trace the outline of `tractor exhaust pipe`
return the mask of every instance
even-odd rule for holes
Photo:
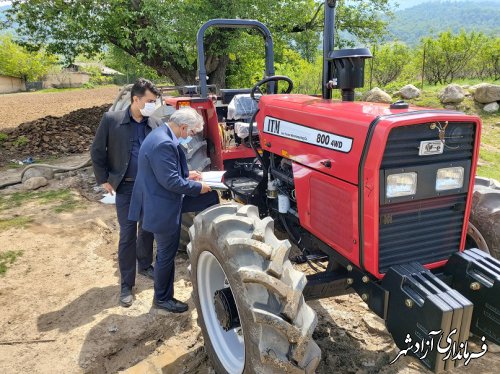
[[[323,71],[322,94],[323,99],[331,100],[332,96],[332,89],[341,89],[342,93],[342,101],[354,101],[355,97],[355,88],[360,88],[364,86],[364,70],[365,60],[372,57],[371,52],[366,48],[334,50],[335,16],[335,7],[338,0],[325,0],[324,7],[325,8],[323,38]]]
[[[323,41],[323,74],[322,95],[323,99],[328,99],[329,101],[332,97],[332,89],[329,85],[333,75],[333,69],[334,71],[333,62],[328,57],[329,54],[334,48],[335,14],[336,0],[325,0],[324,7],[324,18]]]

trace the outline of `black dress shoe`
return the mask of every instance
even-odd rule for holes
[[[132,291],[131,287],[126,286],[122,286],[120,295],[119,299],[120,303],[123,307],[129,307],[131,306],[133,302],[133,298]]]
[[[173,313],[182,313],[187,311],[188,309],[188,305],[174,298],[172,299],[167,301],[163,301],[153,300],[153,304],[158,308],[166,310]]]
[[[138,273],[144,276],[154,280],[154,268],[152,265],[147,268],[148,269],[141,269],[137,272],[140,272]]]

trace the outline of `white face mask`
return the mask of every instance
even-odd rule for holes
[[[140,109],[141,114],[145,117],[149,117],[154,114],[154,113],[156,109],[156,103],[146,103],[143,109]]]

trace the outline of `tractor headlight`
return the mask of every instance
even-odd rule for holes
[[[416,193],[417,185],[417,172],[409,172],[407,173],[393,174],[387,176],[386,187],[386,197],[390,198],[413,195]]]
[[[436,191],[442,191],[462,188],[464,180],[464,167],[450,167],[448,168],[438,169],[436,176],[436,186],[435,184]]]

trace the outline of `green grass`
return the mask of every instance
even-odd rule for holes
[[[7,140],[8,139],[8,135],[4,133],[0,133],[0,144],[1,144]]]
[[[17,192],[7,196],[0,196],[0,211],[19,207],[24,203],[32,201],[37,201],[44,205],[49,204],[55,204],[52,208],[53,211],[57,213],[72,211],[83,206],[82,202],[78,200],[72,192],[68,189],[60,189],[62,190],[40,191]]]
[[[14,218],[8,219],[0,219],[0,231],[2,231],[11,228],[23,228],[27,226],[28,224],[32,222],[32,218],[24,216],[19,216]]]
[[[23,252],[21,251],[6,251],[8,252],[4,252],[0,253],[0,275],[3,276],[6,272],[8,268],[9,267],[14,263],[18,257],[22,256]]]
[[[19,136],[13,143],[13,145],[17,147],[21,147],[25,145],[29,142],[28,138],[25,136]]]

